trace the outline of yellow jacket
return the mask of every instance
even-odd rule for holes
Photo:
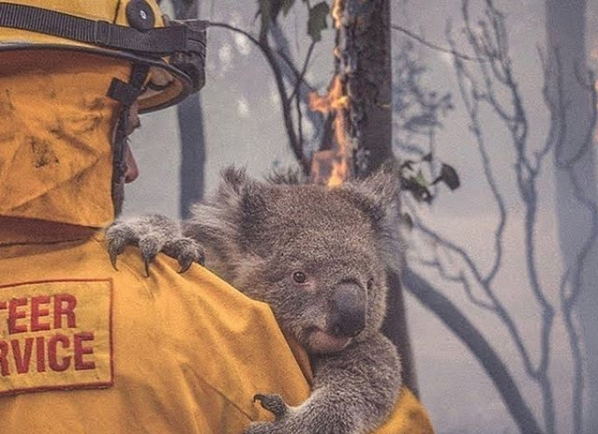
[[[272,417],[251,399],[257,393],[281,393],[289,404],[298,404],[309,396],[309,368],[300,349],[295,348],[296,358],[279,330],[268,306],[249,299],[200,266],[194,266],[185,274],[177,274],[178,263],[160,255],[152,266],[150,278],[143,278],[142,262],[134,248],[128,249],[119,261],[119,271],[112,270],[100,233],[93,230],[29,220],[0,217],[0,414],[2,433],[194,433],[209,434],[240,433],[252,421]],[[433,433],[425,411],[409,392],[405,390],[392,418],[378,433]]]

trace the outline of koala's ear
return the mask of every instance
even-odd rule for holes
[[[233,166],[229,166],[223,170],[221,174],[223,182],[219,185],[218,193],[221,199],[225,200],[229,205],[233,205],[241,199],[247,189],[255,182],[248,177],[245,169],[240,169]]]
[[[245,169],[239,169],[233,166],[228,166],[222,173],[223,181],[218,189],[217,200],[222,201],[226,204],[228,209],[237,211],[241,219],[246,215],[253,215],[258,214],[263,210],[264,204],[262,193],[265,187],[263,184],[253,179],[248,176]]]
[[[276,169],[267,177],[267,181],[272,184],[281,185],[298,185],[307,184],[309,180],[307,179],[299,168],[287,168],[285,169]]]
[[[215,245],[240,239],[246,222],[259,216],[265,208],[262,192],[265,186],[247,176],[246,171],[231,166],[222,171],[222,181],[215,193],[202,202],[193,206],[191,219],[186,223],[186,232],[200,239],[208,237],[213,240]]]
[[[377,248],[388,268],[399,272],[401,268],[401,257],[399,253],[403,248],[403,244],[400,238],[398,212],[398,189],[399,179],[398,172],[393,165],[386,165],[365,179],[351,181],[342,187],[345,191],[349,199],[357,208],[361,210],[371,219],[375,232]]]
[[[366,178],[349,181],[343,188],[350,194],[352,202],[360,209],[365,212],[376,224],[391,217],[396,211],[398,196],[399,175],[394,166],[387,164]]]

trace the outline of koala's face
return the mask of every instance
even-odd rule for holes
[[[342,350],[354,340],[362,339],[381,326],[385,310],[386,286],[386,259],[380,247],[379,216],[372,214],[376,209],[376,198],[363,197],[348,188],[331,189],[310,185],[261,185],[253,189],[241,206],[239,241],[246,255],[233,283],[250,297],[267,302],[284,330],[293,334],[308,351],[314,353],[328,353]]]
[[[294,221],[287,226],[281,225],[270,233],[277,238],[268,253],[262,252],[264,260],[259,268],[264,284],[255,288],[260,292],[254,296],[270,304],[282,327],[293,334],[310,352],[321,353],[340,351],[354,340],[379,328],[384,312],[386,289],[386,275],[367,222],[359,219],[347,225],[347,214],[339,222],[332,220],[336,212],[326,215],[315,212],[308,205],[304,210],[309,214],[308,225],[303,226]],[[246,287],[250,295],[254,289]]]

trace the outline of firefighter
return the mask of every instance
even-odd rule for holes
[[[205,29],[201,23],[165,22],[155,0],[100,0],[89,2],[74,0],[14,0],[0,3],[0,428],[3,433],[241,433],[251,421],[273,417],[252,400],[256,393],[280,393],[289,404],[300,404],[309,394],[310,367],[303,351],[285,340],[268,307],[247,298],[197,264],[181,275],[176,261],[161,255],[155,259],[150,278],[144,278],[143,264],[134,248],[127,249],[119,259],[119,272],[112,268],[104,243],[102,230],[121,209],[124,183],[135,180],[138,172],[125,138],[136,125],[136,115],[174,105],[204,85]],[[429,432],[427,416],[413,396],[406,391],[387,432]]]

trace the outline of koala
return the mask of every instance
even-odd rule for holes
[[[243,170],[229,168],[223,174],[223,181],[215,193],[204,202],[194,205],[191,218],[179,225],[161,216],[151,216],[132,221],[118,221],[106,231],[108,247],[113,263],[126,244],[138,244],[147,264],[161,251],[179,259],[183,272],[193,262],[204,262],[208,268],[251,298],[268,303],[282,329],[296,338],[310,356],[314,377],[313,389],[309,398],[297,407],[288,406],[279,395],[257,394],[255,399],[276,416],[273,422],[253,422],[244,434],[366,434],[380,426],[395,406],[401,387],[400,359],[396,348],[380,331],[386,309],[387,267],[397,268],[397,249],[401,247],[395,231],[396,176],[386,169],[369,177],[334,188],[298,182],[294,177],[279,176],[269,182],[259,182],[249,178]]]

